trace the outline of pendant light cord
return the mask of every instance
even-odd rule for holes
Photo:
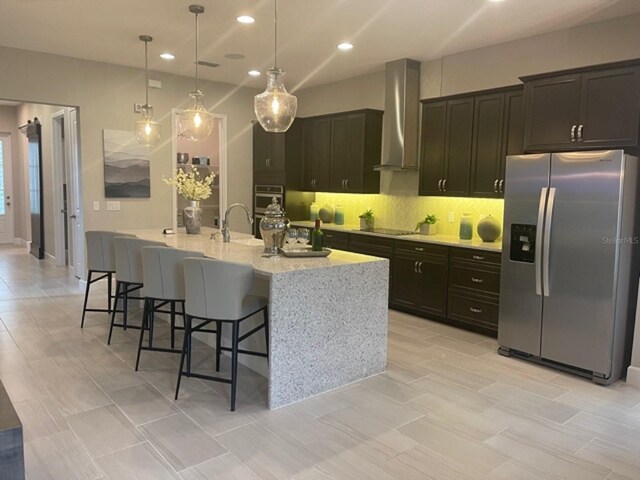
[[[197,93],[198,89],[198,54],[199,34],[199,30],[198,13],[195,13],[195,69],[195,90]]]
[[[145,78],[146,82],[145,87],[146,100],[145,105],[149,107],[149,97],[148,92],[149,84],[148,63],[148,40],[145,40]]]
[[[274,68],[278,69],[277,68],[277,16],[278,11],[277,4],[277,0],[274,0]]]

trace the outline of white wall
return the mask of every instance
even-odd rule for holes
[[[171,225],[171,188],[162,182],[162,176],[172,176],[170,112],[172,108],[184,108],[188,106],[188,94],[194,86],[190,78],[152,72],[151,77],[162,81],[163,89],[150,91],[150,99],[162,128],[162,143],[151,152],[151,199],[122,199],[120,212],[107,212],[104,199],[102,129],[132,130],[134,120],[133,103],[144,100],[144,70],[4,47],[0,47],[0,97],[24,102],[74,106],[79,107],[84,213],[84,229],[160,228]],[[253,95],[259,92],[251,89],[204,81],[201,87],[205,94],[205,104],[216,113],[226,114],[228,118],[228,203],[241,202],[250,205],[252,181],[252,141],[250,121],[253,117]],[[100,200],[101,210],[95,213],[91,207],[94,200]],[[237,221],[235,229],[250,231],[243,221]]]

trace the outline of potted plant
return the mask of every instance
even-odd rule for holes
[[[372,209],[368,209],[359,216],[360,220],[360,230],[372,230],[374,227],[374,223],[375,217]]]
[[[202,215],[202,210],[199,205],[200,200],[204,200],[210,197],[212,193],[211,186],[215,178],[215,174],[211,173],[202,179],[197,168],[193,168],[188,174],[183,169],[179,168],[175,177],[162,180],[169,185],[175,185],[178,194],[179,194],[191,203],[183,211],[183,220],[188,234],[200,234]]]
[[[417,223],[416,230],[420,230],[420,234],[425,235],[435,235],[437,232],[437,228],[436,221],[437,223],[437,218],[434,214],[430,214],[425,217],[425,219]]]

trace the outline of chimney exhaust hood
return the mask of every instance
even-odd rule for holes
[[[383,118],[382,156],[380,165],[375,166],[373,170],[388,171],[409,171],[418,169],[418,137],[419,115],[420,62],[408,59],[402,59],[385,63],[385,112]]]

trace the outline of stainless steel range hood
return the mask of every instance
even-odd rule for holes
[[[374,169],[383,171],[394,170],[418,170],[418,136],[419,112],[420,62],[408,59],[401,59],[386,63],[385,72],[385,111],[383,119],[383,131],[381,164],[374,167]]]

